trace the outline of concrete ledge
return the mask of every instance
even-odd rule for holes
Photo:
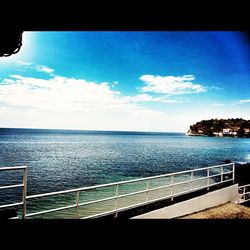
[[[130,219],[169,219],[178,217],[194,213],[202,210],[220,205],[230,201],[235,202],[239,200],[240,198],[238,191],[238,184],[236,184],[209,193],[179,203],[150,212],[133,217]]]

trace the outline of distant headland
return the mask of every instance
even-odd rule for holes
[[[203,120],[192,125],[190,127],[186,134],[192,136],[217,136],[222,137],[226,136],[235,137],[246,137],[250,138],[250,120],[245,120],[241,118],[235,118],[230,119],[217,119]]]

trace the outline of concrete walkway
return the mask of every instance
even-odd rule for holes
[[[168,219],[175,218],[194,213],[195,212],[201,211],[205,209],[213,207],[230,202],[237,202],[240,198],[238,191],[238,184],[236,184],[231,186],[202,195],[182,202],[156,210],[140,215],[130,218],[133,219]]]

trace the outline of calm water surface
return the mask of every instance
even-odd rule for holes
[[[233,161],[250,161],[250,139],[244,138],[195,137],[187,136],[182,133],[151,133],[129,132],[110,132],[43,130],[17,129],[0,129],[0,166],[11,166],[26,165],[29,167],[28,174],[28,193],[30,194],[53,191],[82,186],[86,186],[111,182],[134,178],[143,177],[213,165],[222,164],[224,159],[229,159]]]
[[[250,139],[242,138],[196,137],[187,136],[183,133],[153,133],[131,132],[75,131],[49,130],[16,129],[0,129],[0,167],[28,165],[28,195],[63,190],[73,188],[150,176],[215,165],[222,164],[225,159],[229,159],[233,161],[250,162]],[[73,204],[75,200],[75,193],[63,197],[42,199],[29,201],[27,211],[32,212]],[[81,209],[81,217],[98,212],[114,209],[114,200],[106,204],[97,204]],[[99,192],[81,193],[80,198],[81,203],[98,197],[103,198],[115,195],[113,188]],[[0,204],[4,204],[8,201],[20,200],[22,190],[0,190]],[[21,182],[21,173],[13,174],[6,172],[0,172],[0,186],[4,184],[16,184],[17,181]],[[49,214],[42,218],[74,218],[75,210],[53,214]],[[128,200],[118,202],[124,206],[128,204]],[[136,199],[146,199],[142,195]],[[144,190],[145,183],[139,189]],[[126,191],[131,187],[126,187]]]

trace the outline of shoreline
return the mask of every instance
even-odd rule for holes
[[[198,136],[211,137],[215,137],[224,138],[222,137],[231,138],[250,138],[250,136],[241,136],[227,135],[221,135],[223,136],[219,135],[212,135],[198,134],[190,133],[186,133],[187,136]]]

